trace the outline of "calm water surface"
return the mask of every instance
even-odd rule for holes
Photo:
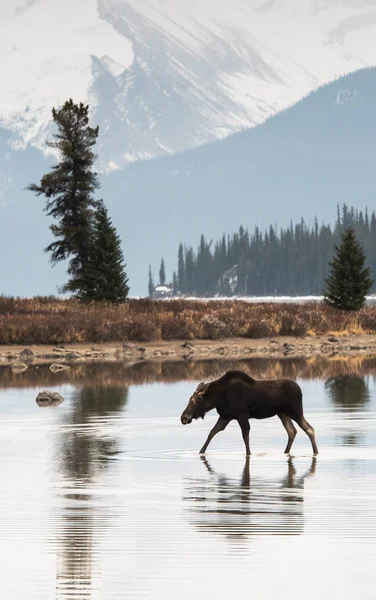
[[[216,418],[214,414],[183,428],[179,417],[201,376],[179,381],[176,373],[160,381],[134,384],[137,378],[128,376],[126,371],[103,366],[99,376],[68,372],[53,379],[44,369],[14,376],[0,370],[0,557],[1,563],[0,598],[9,599],[168,599],[241,598],[249,595],[266,600],[336,598],[375,598],[376,522],[376,383],[371,362],[364,374],[361,365],[344,375],[325,369],[325,379],[312,374],[312,365],[299,369],[306,376],[296,377],[304,390],[306,418],[316,429],[320,455],[313,460],[309,439],[299,430],[290,459],[283,455],[287,435],[277,418],[251,424],[252,458],[246,462],[239,425],[232,424],[214,439],[203,461],[197,453]],[[62,393],[66,402],[55,408],[39,408],[35,401],[37,393],[46,387]],[[284,370],[275,360],[276,372]],[[252,372],[252,361],[246,366]]]

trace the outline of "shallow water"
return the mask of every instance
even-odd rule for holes
[[[326,379],[318,378],[315,366],[286,360],[241,364],[252,372],[295,372],[303,389],[306,418],[315,426],[320,455],[313,460],[309,439],[299,430],[290,458],[283,455],[287,435],[277,418],[252,423],[251,437],[252,457],[247,463],[238,424],[232,424],[210,444],[205,461],[197,453],[215,419],[215,414],[183,428],[179,417],[207,365],[189,366],[188,380],[179,381],[179,367],[173,367],[155,383],[144,365],[137,374],[109,366],[94,367],[88,372],[71,370],[53,380],[46,369],[13,376],[0,370],[0,476],[3,484],[0,499],[0,598],[35,599],[131,598],[166,599],[237,598],[250,593],[261,599],[373,598],[376,551],[376,385],[373,361],[344,369],[342,365],[320,367]],[[38,408],[34,398],[47,385],[65,397],[65,403],[53,408]],[[223,363],[209,366],[211,370],[225,371]]]

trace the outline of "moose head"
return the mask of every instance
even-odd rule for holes
[[[197,387],[194,393],[190,398],[187,406],[183,412],[181,416],[181,421],[183,425],[191,423],[193,419],[203,418],[210,408],[206,400],[205,396],[208,392],[210,384],[208,383],[201,382]]]

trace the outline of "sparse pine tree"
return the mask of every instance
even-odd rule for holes
[[[81,280],[81,289],[77,297],[85,301],[105,301],[115,303],[124,302],[127,298],[129,290],[120,239],[103,203],[100,204],[95,214],[94,223],[90,239],[90,245],[88,257],[83,266]]]
[[[160,285],[164,286],[166,282],[165,267],[164,259],[162,257],[161,261],[159,273],[159,281]]]
[[[71,278],[63,287],[63,291],[79,292],[81,288],[82,269],[88,255],[93,215],[93,211],[99,206],[93,195],[99,187],[98,176],[93,170],[93,164],[97,157],[92,150],[98,135],[98,128],[89,127],[89,107],[69,100],[59,109],[52,109],[52,116],[58,130],[54,135],[55,141],[49,141],[46,145],[59,151],[60,159],[50,172],[43,176],[39,185],[31,184],[27,189],[46,197],[45,213],[57,220],[57,224],[49,226],[56,239],[44,250],[51,254],[50,260],[53,265],[69,258],[68,273]]]
[[[328,278],[326,280],[326,288],[324,294],[325,302],[329,305],[342,310],[359,310],[364,304],[366,295],[372,286],[372,280],[370,276],[370,269],[365,266],[365,253],[356,238],[352,228],[348,228],[341,236],[342,241],[340,246],[335,246],[335,254],[333,260],[329,264],[331,268]]]
[[[154,280],[151,268],[151,265],[149,265],[148,285],[148,294],[151,299],[153,297],[154,287]]]

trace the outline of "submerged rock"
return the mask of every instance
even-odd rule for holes
[[[17,360],[13,362],[12,361],[11,366],[12,370],[20,373],[26,370],[27,370],[28,366],[26,363],[20,360]]]
[[[70,359],[77,359],[82,358],[82,354],[81,352],[73,351],[69,351],[71,352],[67,352],[67,355],[66,353],[65,358]]]
[[[53,406],[57,406],[64,402],[64,398],[60,394],[56,392],[47,391],[43,391],[38,394],[36,401],[38,406],[42,407]]]
[[[57,363],[52,363],[49,368],[52,372],[58,372],[60,371],[69,369],[70,367],[66,365]]]

